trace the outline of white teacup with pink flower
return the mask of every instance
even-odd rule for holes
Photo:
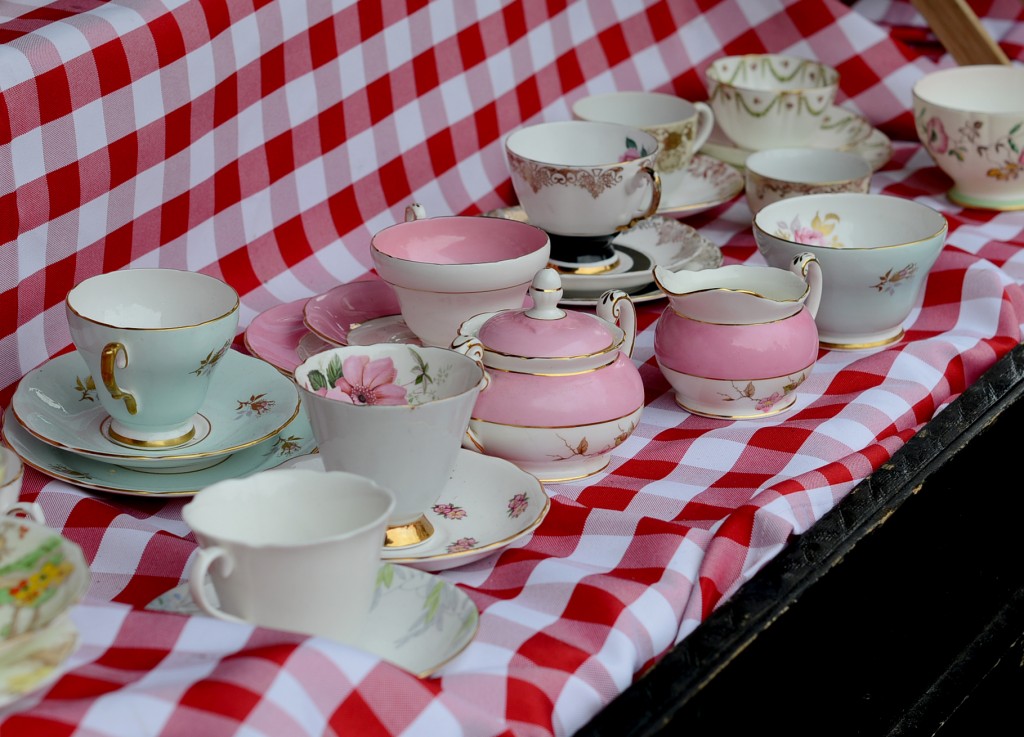
[[[948,227],[944,215],[925,205],[902,197],[860,193],[828,193],[796,196],[769,204],[756,214],[752,225],[757,246],[769,265],[784,269],[802,252],[813,253],[821,268],[823,284],[821,302],[815,318],[821,345],[833,349],[864,349],[881,347],[898,341],[904,336],[904,323],[921,296],[926,280],[944,245]]]
[[[953,187],[946,193],[950,200],[962,206],[995,210],[1024,210],[1024,67],[1005,65],[969,65],[935,71],[918,79],[913,88],[914,115],[918,136],[938,167],[953,180]]]
[[[338,347],[312,356],[294,371],[326,471],[345,471],[370,478],[394,492],[397,505],[388,520],[386,547],[395,548],[419,544],[428,539],[434,530],[423,514],[436,500],[451,476],[485,374],[478,361],[449,349],[396,344]]]

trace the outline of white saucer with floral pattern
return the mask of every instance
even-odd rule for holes
[[[671,191],[663,193],[658,215],[679,218],[689,217],[727,202],[743,191],[745,184],[743,174],[728,163],[712,156],[697,154],[692,157],[685,171],[685,179]]]
[[[380,567],[369,617],[358,640],[359,647],[421,678],[427,678],[464,650],[478,630],[479,616],[476,606],[466,593],[453,584],[439,577],[408,567],[385,562]],[[187,581],[158,597],[147,605],[147,610],[206,616],[193,602]],[[218,598],[212,585],[206,581],[206,595],[215,606]]]
[[[81,355],[73,352],[51,359],[23,377],[13,397],[11,406],[16,420],[34,437],[55,448],[100,461],[151,472],[194,470],[219,463],[225,456],[256,445],[277,434],[294,419],[299,410],[298,392],[293,382],[264,361],[230,350],[221,357],[212,379],[208,394],[195,419],[196,435],[189,442],[172,448],[148,449],[129,448],[111,439],[106,431],[111,418],[99,403],[95,384]]]
[[[85,488],[129,495],[190,496],[207,486],[221,480],[246,476],[256,472],[272,468],[291,458],[316,451],[317,446],[307,416],[300,406],[297,416],[276,435],[260,443],[220,457],[215,465],[197,469],[160,469],[154,472],[124,466],[59,449],[43,442],[31,435],[14,417],[12,406],[4,414],[0,434],[7,443],[22,459],[24,463],[51,477]]]
[[[454,475],[426,515],[434,528],[434,533],[429,539],[412,550],[382,550],[382,559],[427,571],[440,571],[468,564],[504,548],[524,537],[538,527],[546,515],[550,505],[549,497],[538,479],[506,460],[466,450],[459,450]],[[281,467],[323,469],[323,460],[318,454],[294,459]]]

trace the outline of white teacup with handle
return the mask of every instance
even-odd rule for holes
[[[308,358],[294,372],[326,470],[352,472],[372,479],[394,492],[397,503],[388,520],[385,546],[392,550],[424,543],[435,530],[425,515],[453,475],[475,402],[487,379],[477,359],[451,349],[395,344],[337,347]]]
[[[280,469],[261,472],[244,479],[220,481],[200,491],[183,509],[183,518],[195,533],[200,546],[191,569],[190,590],[195,603],[206,613],[218,618],[329,638],[338,642],[355,643],[365,623],[375,587],[386,520],[395,505],[392,493],[369,479],[352,474],[295,469]],[[218,598],[213,603],[204,586],[208,575]]]
[[[576,101],[572,107],[573,116],[580,120],[614,123],[640,128],[658,140],[658,152],[654,162],[661,179],[663,203],[671,204],[686,181],[686,170],[692,158],[704,144],[714,128],[714,113],[705,102],[692,102],[671,94],[642,91],[620,91],[588,96]]]
[[[213,276],[173,269],[128,269],[90,277],[73,288],[66,297],[66,312],[72,340],[88,367],[96,385],[98,399],[112,419],[100,429],[110,441],[129,447],[145,449],[173,447],[189,442],[195,435],[194,417],[205,400],[212,375],[234,339],[238,321],[239,297],[233,288]]]

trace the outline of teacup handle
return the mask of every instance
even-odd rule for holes
[[[190,592],[194,602],[205,613],[221,620],[238,623],[250,624],[243,619],[225,612],[214,606],[206,597],[204,586],[209,569],[214,562],[222,560],[221,566],[224,577],[230,575],[234,567],[234,560],[224,548],[217,546],[206,548],[199,548],[196,559],[193,564],[189,585]]]
[[[35,502],[15,502],[5,509],[3,513],[5,516],[22,517],[26,517],[39,524],[45,524],[45,517],[41,506]]]
[[[659,174],[655,171],[653,167],[647,166],[641,168],[640,173],[647,175],[652,180],[652,195],[650,204],[644,213],[634,218],[625,225],[619,226],[618,231],[624,231],[629,230],[636,226],[636,224],[655,215],[660,205],[661,197],[661,180]]]
[[[424,219],[427,217],[425,208],[420,203],[412,203],[406,207],[404,215],[405,222],[412,222],[416,220]]]
[[[118,342],[112,342],[105,345],[101,353],[100,367],[102,380],[105,387],[114,400],[123,399],[128,413],[134,416],[137,412],[137,403],[135,398],[131,393],[123,391],[118,385],[115,376],[115,370],[118,366],[118,358],[123,354],[123,361],[119,368],[126,368],[128,364],[128,355],[127,350],[123,344]]]
[[[692,102],[697,111],[697,119],[695,135],[691,151],[695,155],[704,144],[710,135],[714,127],[714,114],[710,106],[703,102]]]

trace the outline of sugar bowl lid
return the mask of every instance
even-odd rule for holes
[[[479,328],[477,337],[488,352],[514,357],[572,359],[610,353],[618,349],[624,340],[623,330],[594,314],[562,310],[557,306],[563,294],[559,273],[550,267],[537,272],[529,290],[533,303],[533,307],[517,310],[507,310],[491,314]]]

